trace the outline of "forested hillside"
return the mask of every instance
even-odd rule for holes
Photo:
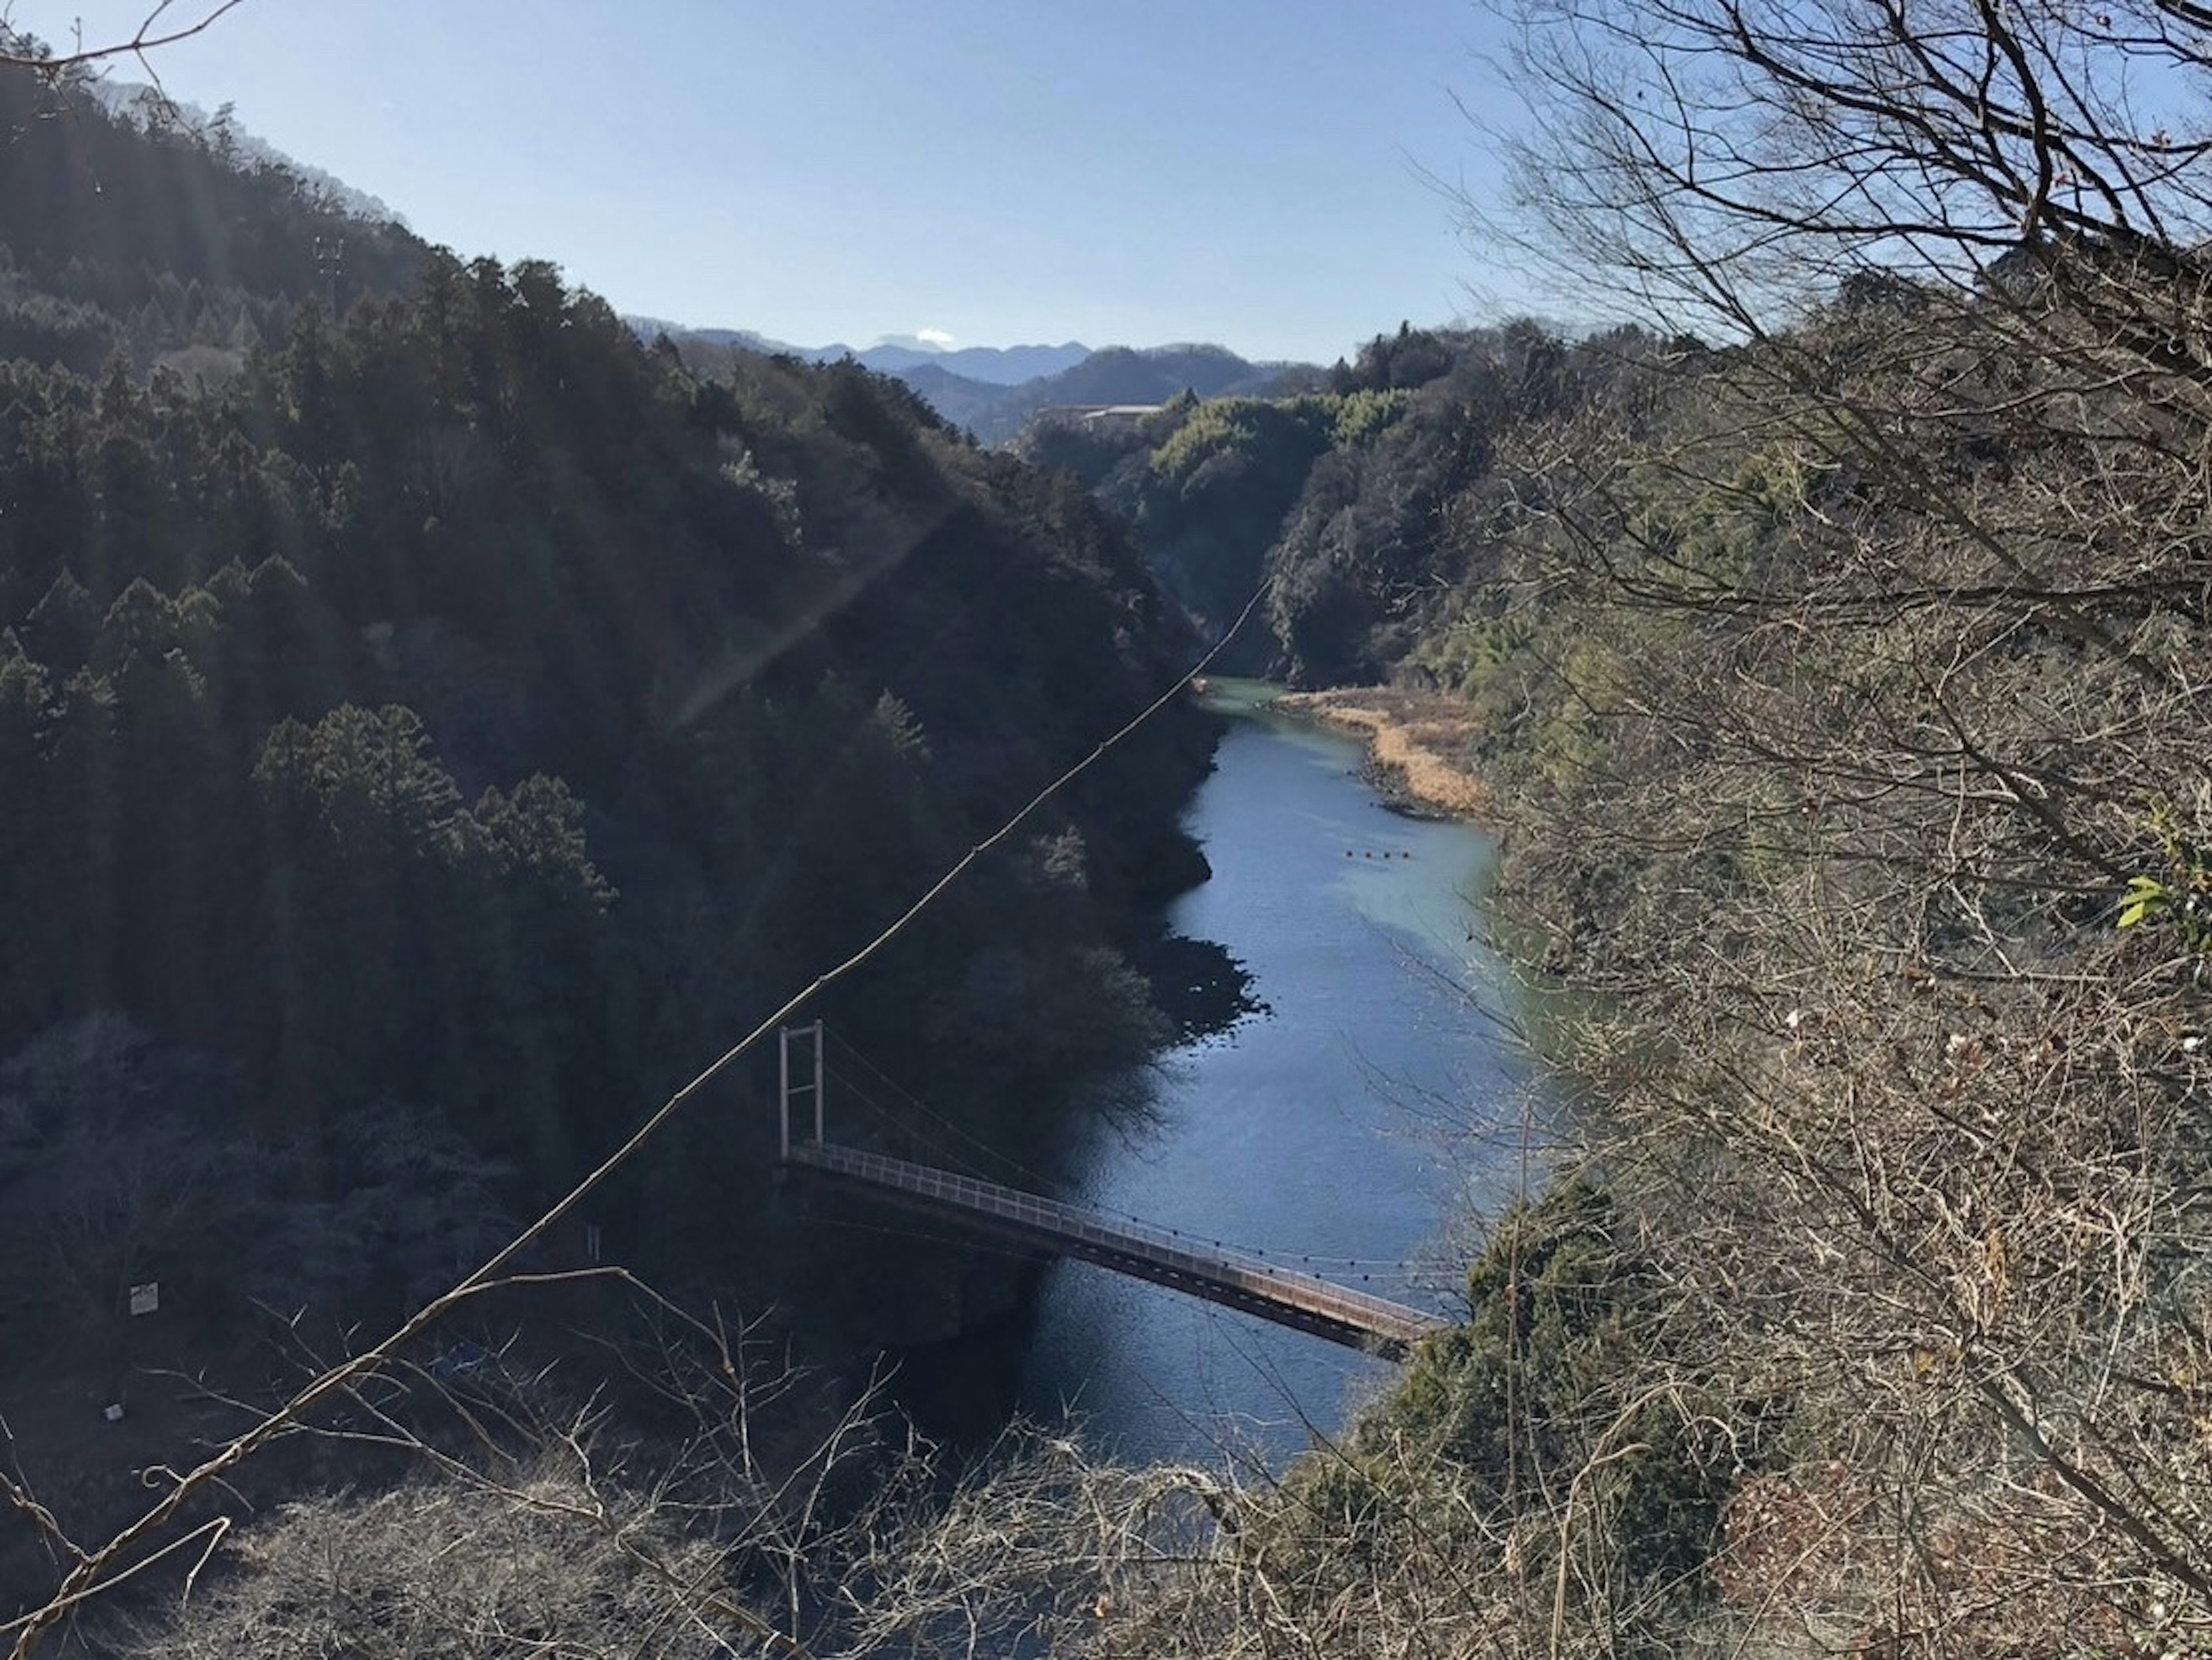
[[[1419,1358],[1394,1399],[1277,1494],[1253,1496],[1212,1558],[1090,1652],[2202,1654],[2212,1643],[2212,1517],[2206,1512],[2208,952],[2212,952],[2212,669],[2204,460],[2212,435],[2212,217],[2202,123],[2166,94],[2203,89],[2210,19],[2194,8],[1649,7],[1531,6],[1519,69],[1536,113],[1517,165],[1518,210],[1487,221],[1595,309],[1646,319],[1568,341],[1510,329],[1517,374],[1425,381],[1371,454],[1428,398],[1458,458],[1399,535],[1314,483],[1348,447],[1293,406],[1198,405],[1113,455],[1045,452],[1156,520],[1204,495],[1161,489],[1190,434],[1209,435],[1255,488],[1224,492],[1211,539],[1150,537],[1170,569],[1223,569],[1222,595],[1271,574],[1279,665],[1307,676],[1385,675],[1460,702],[1504,848],[1493,915],[1533,986],[1527,1029],[1571,1093],[1549,1197],[1498,1220],[1468,1285],[1473,1320]]]
[[[1263,588],[1266,604],[1224,660],[1231,668],[1309,686],[1379,679],[1425,635],[1442,595],[1466,573],[1467,550],[1450,515],[1468,489],[1487,474],[1499,435],[1567,405],[1582,368],[1563,343],[1525,321],[1501,330],[1417,331],[1404,324],[1321,376],[1322,390],[1274,396],[1176,397],[1142,423],[1121,427],[1041,421],[1023,435],[1018,449],[1042,465],[1071,473],[1131,523],[1162,586],[1204,634],[1218,635]]]
[[[709,380],[641,345],[608,307],[543,265],[471,262],[349,222],[343,319],[324,307],[311,243],[331,220],[280,173],[240,173],[188,139],[135,130],[77,100],[1,149],[0,234],[24,318],[82,324],[91,349],[0,362],[0,1353],[9,1367],[107,1341],[128,1284],[158,1278],[204,1336],[248,1322],[250,1304],[383,1323],[436,1289],[616,1145],[629,1125],[775,1002],[863,943],[1005,815],[1173,682],[1182,643],[1121,531],[1079,490],[959,441],[904,388],[857,368],[748,360]],[[1110,759],[823,1011],[854,1042],[949,1099],[1009,1155],[1049,1167],[1084,1088],[1149,1053],[1161,1019],[1121,955],[1142,903],[1203,868],[1172,824],[1209,741],[1196,717],[1175,714]],[[748,1073],[594,1210],[608,1250],[669,1286],[791,1313],[844,1347],[941,1333],[1007,1294],[1003,1263],[785,1237],[768,1203],[770,1099]],[[194,339],[192,317],[247,316],[232,377],[193,380],[136,347],[145,307],[149,344]],[[8,74],[8,98],[52,95]]]
[[[400,226],[362,217],[281,162],[248,158],[223,122],[202,133],[164,116],[158,99],[111,111],[82,83],[11,71],[0,78],[0,356],[92,374],[119,349],[143,372],[165,355],[187,375],[232,373],[252,346],[282,344],[291,307],[313,294],[344,305],[361,294],[394,292],[410,283],[426,250]],[[37,53],[46,49],[0,25],[0,53]]]
[[[1030,451],[1127,508],[1181,603],[1216,617],[1265,580],[1275,637],[1247,660],[1311,681],[1383,677],[1460,705],[1504,848],[1492,915],[1532,986],[1527,1031],[1570,1094],[1548,1196],[1500,1219],[1468,1282],[1469,1325],[1428,1347],[1393,1398],[1280,1492],[1247,1495],[1206,1566],[1136,1594],[1140,1613],[1084,1648],[1095,1652],[2201,1654],[2212,1644],[2206,1288],[2212,766],[2204,456],[2212,427],[2212,216],[2202,124],[2169,94],[2203,88],[2210,19],[2185,6],[2023,13],[1939,7],[1647,7],[1530,6],[1519,69],[1537,116],[1516,161],[1520,209],[1486,221],[1597,313],[1641,319],[1564,339],[1532,326],[1413,344],[1433,362],[1299,402],[1185,404],[1137,434],[1036,433]]]
[[[424,258],[417,288],[332,319],[310,302],[228,391],[15,364],[0,390],[0,806],[10,1066],[0,1081],[1,1262],[58,1264],[0,1304],[15,1333],[58,1331],[137,1271],[80,1243],[118,1238],[396,1308],[489,1206],[538,1194],[728,1025],[864,933],[1028,785],[1140,701],[1170,609],[1217,624],[1259,593],[1269,626],[1242,660],[1310,682],[1385,678],[1462,710],[1502,847],[1490,915],[1551,1085],[1510,1131],[1531,1196],[1486,1225],[1459,1327],[1423,1345],[1391,1392],[1280,1481],[1091,1465],[1073,1440],[1037,1439],[957,1481],[919,1461],[843,1483],[847,1441],[777,1475],[757,1456],[732,1351],[694,1330],[678,1452],[659,1461],[575,1417],[525,1410],[410,1481],[272,1516],[174,1621],[129,1633],[131,1652],[404,1653],[457,1631],[611,1656],[680,1627],[726,1651],[1179,1656],[2192,1656],[2212,1652],[2212,265],[2211,15],[2183,0],[2051,8],[1531,0],[1511,66],[1529,106],[1510,201],[1481,222],[1605,325],[1382,335],[1316,392],[1175,401],[1131,431],[1039,428],[1019,459],[973,450],[887,381],[752,357],[692,373],[543,269]],[[1044,1146],[1034,1091],[1140,1050],[1154,1017],[1112,947],[1115,915],[1196,739],[1171,727],[945,908],[832,1019],[978,1079],[995,1144]],[[745,1187],[748,1130],[700,1116],[606,1214],[641,1260],[739,1286],[788,1249]],[[856,1323],[928,1324],[937,1266],[908,1257],[808,1282]],[[335,1238],[379,1283],[347,1288],[307,1249]]]
[[[1274,390],[1286,377],[1302,373],[1292,365],[1253,363],[1219,346],[1189,344],[1144,349],[1111,347],[1096,352],[1067,369],[1014,386],[984,409],[971,424],[977,436],[985,442],[1006,442],[1018,437],[1038,410],[1068,405],[1159,404],[1184,394],[1214,397]]]
[[[1186,393],[1200,397],[1273,393],[1317,379],[1320,372],[1297,365],[1253,363],[1218,345],[1177,345],[1146,349],[1111,347],[1094,353],[1078,346],[929,353],[888,344],[855,354],[842,347],[799,350],[733,331],[684,329],[632,319],[645,337],[667,337],[685,361],[702,373],[714,374],[738,355],[785,356],[823,363],[848,357],[906,383],[949,424],[988,445],[1008,444],[1021,436],[1037,412],[1066,406],[1161,404]],[[979,361],[981,374],[963,373],[963,366]]]

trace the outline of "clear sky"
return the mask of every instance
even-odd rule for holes
[[[210,109],[230,100],[249,131],[388,203],[424,235],[467,254],[548,257],[624,311],[815,344],[937,330],[965,344],[1218,341],[1251,356],[1330,360],[1378,331],[1467,313],[1480,272],[1425,171],[1485,188],[1487,165],[1452,95],[1483,102],[1492,74],[1476,59],[1493,24],[1471,0],[246,0],[201,39],[167,49],[155,64],[173,95]],[[129,36],[153,0],[0,0],[17,25],[64,47],[78,17],[88,41]]]

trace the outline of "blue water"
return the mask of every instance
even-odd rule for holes
[[[1416,821],[1389,812],[1360,776],[1358,745],[1309,727],[1249,711],[1235,719],[1188,819],[1215,871],[1171,915],[1177,932],[1219,943],[1243,962],[1270,1012],[1164,1060],[1157,1128],[1133,1137],[1105,1134],[1091,1150],[1081,1190],[1087,1201],[1425,1307],[1454,1309],[1471,1214],[1511,1195],[1520,1181],[1527,1069],[1500,1031],[1505,976],[1480,946],[1474,903],[1493,848],[1466,824]],[[1021,1383],[1024,1409],[1048,1417],[1069,1406],[1100,1450],[1139,1460],[1249,1458],[1274,1466],[1341,1426],[1358,1395],[1388,1380],[1390,1366],[1356,1351],[1078,1262],[1053,1268]]]

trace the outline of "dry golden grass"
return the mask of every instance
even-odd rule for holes
[[[1467,762],[1477,723],[1464,702],[1447,694],[1373,687],[1287,694],[1275,701],[1278,708],[1365,737],[1373,762],[1416,802],[1454,815],[1478,817],[1487,809],[1489,797]]]

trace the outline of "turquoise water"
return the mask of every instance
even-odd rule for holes
[[[1518,1183],[1527,1070],[1499,1032],[1505,977],[1479,944],[1474,903],[1493,850],[1485,836],[1465,824],[1418,821],[1389,812],[1360,776],[1357,744],[1249,708],[1248,690],[1232,684],[1218,700],[1237,715],[1188,819],[1215,873],[1173,910],[1177,932],[1221,944],[1243,962],[1268,1012],[1164,1059],[1156,1129],[1135,1137],[1104,1135],[1091,1151],[1081,1193],[1087,1201],[1425,1307],[1453,1310],[1469,1210],[1510,1195]],[[1142,1460],[1248,1455],[1275,1465],[1343,1424],[1349,1403],[1389,1377],[1389,1365],[1354,1351],[1078,1262],[1054,1267],[1023,1365],[1022,1406],[1045,1417],[1071,1407],[1101,1450]]]

